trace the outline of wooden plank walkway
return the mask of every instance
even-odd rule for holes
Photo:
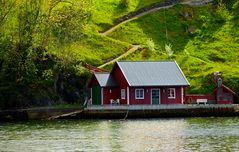
[[[17,120],[38,119],[118,119],[139,118],[151,118],[174,117],[205,117],[216,116],[220,117],[231,116],[239,116],[239,104],[227,104],[222,105],[216,104],[205,104],[207,105],[202,104],[198,105],[199,104],[187,104],[183,105],[179,104],[175,105],[169,104],[171,105],[115,105],[93,106],[89,106],[83,109],[83,107],[75,108],[44,108],[46,107],[40,108],[23,109],[13,110],[4,110],[0,111],[0,120],[17,119]]]
[[[239,116],[239,105],[231,105],[227,104],[227,105],[209,104],[203,105],[205,104],[178,104],[172,105],[174,104],[170,104],[168,105],[115,105],[93,106],[89,106],[84,109],[84,112],[79,115],[78,114],[78,118],[83,119],[116,119],[139,118],[149,118],[172,117],[202,117],[217,116],[221,117],[230,116]]]
[[[189,109],[206,108],[204,109],[213,108],[237,108],[239,111],[239,107],[238,105],[230,104],[225,104],[221,105],[217,104],[183,104],[167,104],[163,105],[105,105],[101,106],[92,105],[85,108],[85,110],[103,110],[101,111],[108,110],[158,110],[177,109]]]

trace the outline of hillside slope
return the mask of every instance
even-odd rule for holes
[[[173,59],[177,60],[192,85],[188,91],[190,93],[212,93],[214,87],[211,81],[211,73],[215,71],[220,71],[223,73],[224,83],[238,92],[239,90],[239,74],[238,53],[239,45],[238,40],[239,34],[238,30],[239,26],[238,13],[238,1],[230,1],[226,4],[211,4],[204,6],[193,7],[186,5],[177,5],[172,8],[165,9],[152,13],[146,15],[121,25],[107,35],[108,37],[132,44],[139,44],[146,47],[142,51],[138,51],[124,59],[137,60],[142,60]],[[165,44],[172,46],[173,54],[170,58],[165,50]],[[149,41],[154,44],[154,51],[147,49],[150,46]]]

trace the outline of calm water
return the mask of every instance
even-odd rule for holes
[[[0,151],[65,151],[87,151],[91,152],[98,151],[159,151],[175,152],[180,151],[186,152],[195,151],[226,151],[239,151],[239,118],[235,117],[236,118],[192,118],[170,119],[128,120],[123,121],[117,120],[68,120],[46,121],[17,122],[15,123],[0,123]]]

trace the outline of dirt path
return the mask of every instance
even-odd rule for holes
[[[181,0],[183,1],[179,3],[182,4],[184,4],[192,6],[196,6],[205,5],[209,3],[212,3],[214,1],[212,0]]]
[[[122,58],[127,56],[140,48],[142,47],[139,45],[133,45],[131,48],[124,53],[119,56],[116,58],[108,62],[104,63],[104,64],[99,66],[98,68],[102,68],[119,60]]]
[[[134,12],[132,12],[117,19],[116,20],[117,23],[105,31],[100,33],[100,34],[105,36],[106,35],[110,33],[116,29],[121,25],[125,23],[129,22],[138,18],[146,15],[153,12],[157,11],[161,9],[168,8],[172,7],[177,4],[181,4],[193,6],[198,6],[207,4],[213,2],[213,0],[167,0],[169,1],[165,1],[153,4],[149,6],[144,7]]]
[[[163,8],[168,8],[174,6],[172,5],[168,6],[166,6],[158,8],[153,9],[139,14],[130,19],[124,21],[114,25],[109,29],[104,32],[100,33],[100,34],[105,36],[106,35],[110,33],[116,29],[121,25],[136,19],[140,17],[144,16],[148,14],[159,10]]]

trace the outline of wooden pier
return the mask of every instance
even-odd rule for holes
[[[214,116],[218,117],[235,116],[239,116],[239,104],[205,104],[183,104],[185,105],[177,104],[173,105],[171,104],[165,105],[167,104],[161,105],[118,105],[96,106],[90,106],[83,108],[84,107],[74,108],[33,108],[29,109],[9,110],[0,111],[0,121],[2,120],[15,119],[20,120],[25,119],[23,120],[32,119],[70,119],[123,119],[146,118],[152,118],[175,117],[207,117]]]
[[[106,118],[104,119],[113,118],[119,119],[136,118],[148,118],[169,117],[197,117],[218,116],[239,116],[239,105],[235,104],[220,105],[214,104],[205,104],[207,105],[195,104],[173,105],[168,105],[124,105],[94,106],[90,106],[84,109],[84,111],[78,115],[77,114],[77,118],[85,118],[89,119],[90,118],[95,119]]]

